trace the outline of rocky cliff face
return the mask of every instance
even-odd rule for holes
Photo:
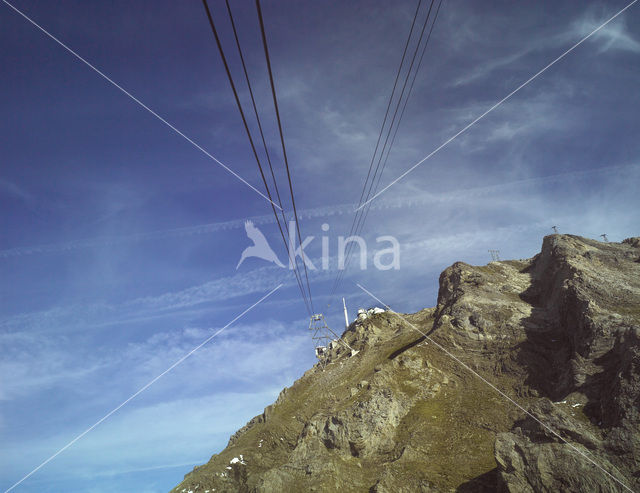
[[[329,351],[330,362],[324,372],[316,365],[279,396],[278,400],[231,437],[227,448],[190,473],[174,492],[368,491],[373,492],[500,491],[519,492],[594,491],[640,491],[640,321],[640,237],[620,243],[603,243],[569,235],[553,235],[544,239],[541,253],[529,260],[494,262],[480,268],[457,262],[442,273],[437,307],[408,315],[385,311],[354,323],[342,336],[358,353],[353,357],[339,345]]]

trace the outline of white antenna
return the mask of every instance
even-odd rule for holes
[[[345,298],[343,297],[344,316],[345,318],[345,328],[349,329],[349,321],[348,314],[346,306]]]
[[[491,254],[492,260],[493,261],[500,261],[499,252],[499,250],[489,250],[487,251]]]

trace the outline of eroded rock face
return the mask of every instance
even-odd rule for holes
[[[354,356],[340,344],[329,350],[327,369],[314,367],[281,394],[276,402],[233,435],[227,448],[193,471],[174,491],[308,491],[433,492],[437,491],[486,492],[626,491],[625,487],[640,492],[640,292],[640,238],[631,238],[621,243],[603,243],[565,234],[545,237],[540,255],[528,260],[494,262],[480,268],[457,262],[441,274],[437,307],[406,316],[392,312],[373,313],[353,323],[342,336],[358,353]]]
[[[496,440],[495,451],[500,473],[499,490],[511,492],[597,491],[602,492],[619,492],[628,481],[626,476],[611,463],[603,441],[590,427],[576,420],[550,401],[544,400],[529,409],[532,415],[517,424],[512,432],[499,434]]]
[[[532,408],[532,414],[563,436],[564,442],[529,416],[510,433],[500,435],[496,443],[496,457],[499,465],[500,483],[506,491],[606,491],[637,490],[639,486],[640,466],[636,458],[640,456],[640,272],[635,261],[640,253],[640,243],[636,237],[619,244],[601,243],[576,237],[555,236],[545,238],[542,251],[531,265],[532,282],[524,297],[530,301],[534,310],[550,322],[544,334],[562,343],[547,355],[534,353],[543,344],[537,343],[521,355],[530,372],[528,383],[544,395],[560,400],[570,396],[575,402],[571,406],[579,409],[582,420],[566,419],[562,404],[554,405],[547,401]],[[585,459],[581,452],[593,460]]]

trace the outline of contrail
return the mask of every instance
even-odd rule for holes
[[[250,220],[255,224],[269,224],[274,223],[273,215],[260,215],[247,218],[190,226],[129,235],[74,240],[68,242],[19,247],[0,250],[0,259],[30,255],[59,253],[76,250],[124,244],[175,237],[183,237],[215,233],[220,231],[244,228],[245,221]],[[486,186],[435,193],[423,193],[408,197],[404,196],[377,201],[370,206],[375,210],[396,209],[438,203],[453,202],[498,192],[520,186],[528,186],[562,181],[571,178],[576,179],[585,178],[596,174],[629,169],[640,169],[640,165],[619,165],[580,171],[575,171],[502,183]],[[332,206],[324,206],[300,210],[299,215],[302,219],[315,219],[352,213],[353,204],[345,203]]]

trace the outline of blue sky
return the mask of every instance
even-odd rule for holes
[[[250,218],[264,233],[282,260],[286,258],[267,202],[7,7],[0,3],[1,78],[0,235],[0,487],[6,489],[280,283],[282,288],[20,485],[14,491],[169,491],[191,468],[225,446],[229,435],[257,413],[314,363],[307,314],[290,271],[252,257],[235,269],[247,240],[243,222]],[[640,105],[640,6],[634,6],[373,202],[365,234],[371,258],[379,235],[394,235],[401,244],[400,269],[385,271],[351,269],[340,289],[351,310],[375,304],[354,285],[358,281],[398,311],[412,312],[435,304],[439,271],[457,260],[484,265],[490,259],[487,249],[499,249],[504,259],[533,256],[554,224],[563,232],[596,238],[604,232],[615,242],[639,233],[640,142],[637,137]],[[304,236],[315,236],[306,253],[318,261],[323,234],[334,257],[339,236],[348,232],[415,6],[414,1],[310,2],[265,0],[263,9]],[[200,2],[45,2],[16,0],[14,5],[259,189],[260,179]],[[559,1],[485,2],[446,0],[381,184],[390,182],[628,3]],[[279,156],[253,2],[234,2],[234,11],[274,156]],[[336,330],[343,324],[340,304],[327,305],[335,270],[309,272],[314,303]],[[223,41],[232,53],[228,28],[221,20]],[[213,11],[223,20],[223,4],[211,1]]]

